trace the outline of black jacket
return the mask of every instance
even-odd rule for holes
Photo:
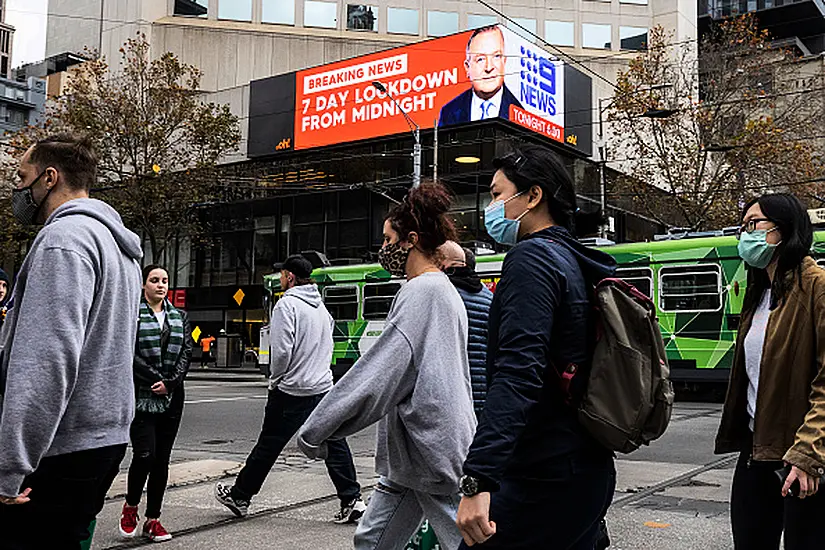
[[[552,227],[525,238],[509,252],[505,259],[490,313],[488,356],[489,389],[474,441],[464,465],[464,473],[482,479],[490,490],[496,490],[504,477],[540,477],[554,460],[576,453],[591,452],[609,457],[609,452],[597,444],[577,421],[575,408],[565,403],[555,368],[560,371],[570,363],[576,363],[584,369],[574,378],[573,395],[580,394],[585,383],[591,348],[589,287],[602,279],[611,276],[615,270],[615,260],[608,255],[581,245],[563,228]]]
[[[178,311],[183,319],[184,342],[172,375],[165,378],[157,369],[152,366],[140,355],[139,342],[136,342],[134,365],[134,372],[135,384],[150,387],[156,382],[163,381],[168,390],[169,394],[182,385],[184,379],[189,369],[194,343],[191,336],[191,328],[187,313],[179,308]],[[170,333],[168,319],[164,324],[161,336],[161,349],[165,350],[168,344]]]
[[[444,126],[467,123],[471,122],[471,117],[472,99],[474,92],[472,87],[457,96],[442,107],[439,117],[439,126]],[[518,107],[522,107],[519,101],[513,93],[504,84],[502,99],[498,118],[509,119],[510,104]]]

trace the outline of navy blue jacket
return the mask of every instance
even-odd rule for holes
[[[583,369],[574,379],[572,393],[580,395],[586,382],[591,346],[589,286],[615,273],[615,260],[607,254],[582,246],[562,227],[552,227],[526,237],[507,254],[490,312],[488,355],[489,386],[486,403],[464,467],[464,473],[481,479],[494,491],[505,477],[539,478],[557,460],[577,453],[592,452],[609,456],[609,451],[599,446],[577,421],[575,408],[565,403],[555,368],[559,370],[574,362]]]
[[[472,87],[467,90],[456,97],[442,107],[439,117],[439,127],[444,126],[467,123],[471,122],[471,114],[473,90]],[[502,99],[498,118],[509,119],[510,104],[518,107],[522,107],[518,99],[510,91],[504,84]]]
[[[446,273],[461,297],[467,311],[469,331],[468,340],[468,350],[474,406],[477,417],[483,409],[487,391],[487,352],[489,312],[493,298],[493,293],[481,283],[477,275],[467,267],[447,269]]]

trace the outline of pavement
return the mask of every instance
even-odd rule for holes
[[[273,469],[259,496],[253,502],[248,519],[237,520],[212,497],[215,480],[234,476],[257,438],[265,401],[265,381],[255,382],[189,379],[183,424],[173,456],[173,464],[162,519],[175,538],[162,547],[188,549],[351,549],[354,526],[338,526],[330,521],[339,506],[323,462],[307,460],[291,442]],[[721,412],[719,404],[681,403],[676,406],[669,431],[652,446],[617,459],[617,492],[607,519],[614,550],[718,550],[732,548],[728,516],[730,487],[734,456],[713,456],[712,445]],[[144,540],[122,542],[116,532],[124,492],[126,460],[101,514],[92,548],[99,549],[129,548],[151,544]],[[373,469],[374,430],[370,428],[349,439],[361,483],[367,496],[377,479]]]

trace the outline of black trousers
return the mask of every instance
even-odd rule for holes
[[[307,419],[324,395],[298,397],[289,395],[275,388],[269,392],[262,429],[258,440],[236,480],[231,495],[235,499],[250,500],[259,492],[266,478],[283,449]],[[325,462],[331,480],[342,503],[347,503],[361,494],[350,449],[345,439],[328,442],[328,456]]]
[[[782,483],[774,472],[784,466],[783,462],[749,461],[750,453],[745,452],[740,455],[734,474],[731,498],[731,518],[735,550],[779,550],[781,537],[784,530],[784,549],[789,550],[812,550],[825,548],[821,527],[825,512],[824,486],[814,496],[803,499],[792,497],[783,498],[781,494]]]
[[[137,411],[131,427],[130,433],[133,449],[133,458],[129,469],[128,480],[127,505],[138,506],[145,485],[147,492],[147,505],[145,516],[149,518],[160,518],[163,499],[167,484],[171,454],[182,418],[184,399],[184,393],[182,385],[174,391],[169,409],[163,413],[156,414]]]
[[[481,546],[485,550],[594,550],[601,533],[600,524],[612,500],[615,488],[616,478],[612,457],[569,456],[549,463],[541,478],[509,478],[504,480],[499,491],[492,495],[490,518],[497,526],[497,533]],[[466,543],[462,542],[459,549],[468,550]]]
[[[82,542],[90,537],[88,527],[102,509],[106,494],[119,470],[127,445],[112,446],[43,458],[36,471],[24,480],[23,488],[31,488],[30,502],[20,505],[0,505],[0,547],[4,550],[79,550]]]

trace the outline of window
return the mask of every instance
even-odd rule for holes
[[[347,29],[358,31],[370,31],[377,32],[377,21],[378,7],[374,6],[360,5],[347,5]]]
[[[648,0],[620,0],[621,3],[628,4],[646,5],[648,4]]]
[[[638,290],[652,299],[653,285],[653,271],[649,268],[621,268],[616,271],[618,277],[632,285]]]
[[[548,43],[560,46],[568,46],[572,47],[575,45],[574,40],[574,22],[549,21],[545,21],[545,38]]]
[[[295,25],[295,0],[262,0],[262,22],[289,25]]]
[[[468,29],[475,29],[497,24],[498,20],[496,16],[491,15],[487,15],[467,14],[467,22]]]
[[[458,32],[458,13],[435,11],[428,11],[428,15],[427,32],[428,36],[432,36],[437,37],[444,36]]]
[[[537,29],[537,23],[535,19],[516,18],[512,18],[512,21],[507,21],[506,26],[515,33],[525,39],[531,42],[536,42],[535,36]],[[522,30],[522,27],[527,30]]]
[[[640,27],[620,27],[620,48],[623,50],[641,50],[646,49],[648,37],[648,29]]]
[[[174,7],[174,15],[183,16],[207,17],[209,0],[175,0]]]
[[[364,284],[364,293],[363,316],[364,320],[381,320],[386,319],[392,305],[395,296],[401,286],[401,283],[394,282],[390,283],[370,284]]]
[[[329,286],[324,289],[324,302],[329,312],[335,321],[352,321],[357,320],[358,304],[358,291],[356,286]]]
[[[387,33],[419,35],[419,17],[418,10],[412,9],[387,7]]]
[[[229,20],[251,21],[252,17],[252,0],[220,0],[218,7],[218,18]]]
[[[692,312],[709,311],[717,311],[722,307],[721,280],[721,273],[719,265],[686,265],[660,268],[659,279],[660,309],[664,311]]]
[[[582,25],[583,34],[582,39],[584,48],[605,49],[611,49],[612,31],[611,25],[593,24],[586,23]]]
[[[304,6],[304,26],[309,27],[332,28],[337,28],[337,3],[325,2],[320,2],[312,0],[306,0]]]

